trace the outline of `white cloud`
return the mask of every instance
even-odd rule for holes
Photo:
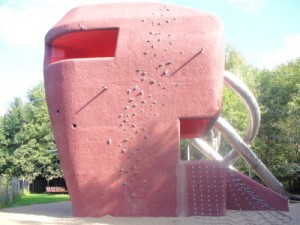
[[[43,43],[43,36],[49,28],[51,21],[49,13],[38,6],[34,5],[35,6],[29,6],[25,8],[16,8],[8,6],[2,6],[0,9],[0,38],[2,42],[9,46],[14,47],[41,47]]]
[[[71,9],[80,5],[107,3],[118,2],[126,2],[126,0],[42,0],[15,0],[13,1],[7,0],[3,2],[0,1],[0,76],[0,116],[4,114],[8,107],[8,102],[12,101],[15,96],[24,97],[28,89],[38,84],[42,79],[42,66],[44,43],[44,37],[49,30]],[[24,54],[27,59],[24,66]]]
[[[259,67],[263,68],[272,69],[279,65],[300,57],[300,34],[296,34],[286,37],[286,38],[283,44],[283,47],[275,50],[274,51],[261,54],[260,59]]]
[[[19,97],[23,99],[24,100],[26,100],[27,93],[29,89],[36,85],[42,80],[41,73],[34,71],[35,70],[30,71],[30,73],[35,75],[29,76],[28,77],[26,73],[25,76],[21,76],[16,79],[15,74],[23,74],[23,73],[22,69],[14,68],[15,69],[8,71],[4,70],[1,70],[2,75],[5,75],[5,82],[1,82],[0,85],[0,116],[4,114],[7,110],[9,108],[9,104],[15,97]]]
[[[227,3],[234,6],[235,7],[246,12],[256,12],[261,10],[265,2],[265,0],[226,0]]]
[[[13,47],[36,47],[40,48],[43,47],[43,43],[44,37],[47,31],[70,10],[75,7],[81,5],[102,3],[123,2],[127,2],[124,0],[65,0],[64,1],[58,0],[45,0],[41,1],[37,0],[23,1],[19,0],[15,0],[14,3],[6,3],[0,6],[0,40],[6,44]]]

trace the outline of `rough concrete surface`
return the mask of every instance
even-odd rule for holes
[[[217,224],[250,224],[248,219],[252,220],[250,222],[256,221],[256,224],[279,224],[277,225],[286,224],[291,224],[300,225],[300,203],[296,203],[290,204],[290,211],[285,213],[291,217],[294,221],[288,221],[285,219],[273,220],[270,215],[277,215],[277,219],[281,216],[276,212],[272,214],[272,212],[266,212],[266,213],[254,211],[254,212],[245,211],[241,212],[237,211],[227,211],[226,216],[222,217],[174,217],[144,218],[146,217],[138,218],[119,218],[110,216],[106,216],[98,218],[78,218],[72,217],[70,202],[59,202],[61,203],[38,204],[34,205],[2,209],[0,212],[0,225],[23,225],[42,224],[46,225],[57,224],[87,225],[91,224],[108,225],[151,225],[155,224],[164,225],[172,225]],[[259,218],[267,218],[268,223],[263,219]]]
[[[169,6],[158,3],[121,3],[83,6],[70,11],[46,35],[45,63],[44,72],[46,98],[55,139],[62,168],[72,202],[74,215],[92,217],[107,215],[132,217],[130,216],[176,216],[179,208],[182,215],[195,215],[185,200],[176,200],[192,193],[185,193],[185,174],[181,173],[182,177],[177,177],[177,171],[184,168],[188,162],[180,163],[180,138],[200,137],[211,128],[221,109],[224,63],[224,36],[221,20],[212,14],[173,5]],[[192,214],[184,214],[185,210]]]

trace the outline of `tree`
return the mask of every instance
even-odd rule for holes
[[[0,174],[3,174],[5,170],[5,168],[7,157],[5,152],[4,149],[6,141],[5,138],[3,126],[3,119],[0,115]]]
[[[2,127],[5,141],[1,149],[2,154],[6,152],[7,155],[4,167],[6,174],[25,179],[31,183],[36,177],[40,175],[50,180],[57,177],[62,177],[62,173],[59,164],[58,156],[46,152],[45,150],[55,148],[55,145],[52,133],[46,104],[43,84],[42,83],[28,91],[28,102],[23,103],[21,99],[15,99],[10,106],[8,113],[4,115]]]
[[[278,67],[274,71],[264,70],[259,70],[248,64],[238,51],[230,46],[226,48],[226,69],[232,72],[245,82],[249,89],[253,91],[258,100],[261,111],[261,126],[257,138],[252,144],[252,148],[280,181],[284,183],[289,189],[295,189],[300,183],[299,179],[300,169],[300,160],[299,156],[300,150],[300,134],[299,136],[300,114],[300,59]],[[222,115],[236,128],[238,132],[242,135],[247,123],[247,114],[240,100],[229,90],[225,87],[224,91]],[[246,172],[247,168],[244,163],[240,162],[237,166],[242,171]],[[228,148],[228,146],[222,142],[221,148]]]
[[[224,86],[223,97],[223,102],[221,116],[227,120],[237,131],[242,137],[246,130],[248,122],[248,114],[245,106],[243,102],[238,95],[237,95],[231,90],[226,86]],[[229,45],[226,48],[226,54],[225,69],[230,72],[234,74],[249,87],[250,90],[256,90],[256,82],[257,70],[253,66],[249,64],[243,56],[236,49]],[[223,155],[233,148],[223,139],[222,140],[220,150]],[[241,159],[236,166],[237,167],[244,172],[248,171],[248,167]]]
[[[291,189],[295,188],[296,184],[300,184],[298,175],[300,171],[299,142],[299,127],[300,113],[299,108],[300,84],[300,59],[281,66],[272,71],[264,70],[260,72],[259,80],[260,82],[259,91],[260,89],[259,101],[262,106],[262,122],[259,134],[259,138],[254,147],[264,162],[271,170],[285,185]]]
[[[253,66],[249,64],[243,56],[235,49],[229,44],[226,48],[226,54],[225,69],[230,72],[236,75],[241,81],[245,83],[248,87],[254,94],[256,96],[259,94],[256,92],[257,83],[256,79],[258,71]],[[239,134],[243,135],[245,131],[247,124],[248,119],[247,112],[243,102],[241,100],[235,93],[225,86],[224,89],[223,96],[222,117],[226,118],[231,124],[235,127]]]

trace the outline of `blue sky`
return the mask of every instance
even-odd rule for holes
[[[224,24],[226,42],[231,44],[245,56],[248,61],[253,64],[260,67],[273,68],[277,65],[300,56],[300,0],[193,0],[189,1],[175,0],[159,1],[165,3],[176,4],[214,13],[221,17]],[[27,91],[43,80],[43,69],[44,37],[46,33],[67,11],[76,6],[84,4],[110,2],[116,1],[90,0],[0,0],[0,115],[4,114],[8,108],[10,102],[16,97],[25,98]]]

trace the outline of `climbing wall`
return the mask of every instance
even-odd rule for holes
[[[288,209],[286,199],[240,173],[230,170],[221,163],[214,161],[184,162],[180,160],[179,139],[200,137],[209,130],[218,116],[221,108],[224,60],[224,46],[222,24],[215,15],[175,6],[145,3],[129,3],[86,6],[73,9],[47,33],[46,38],[44,72],[47,103],[61,164],[70,194],[74,216],[90,216],[95,217],[107,215],[122,216],[194,216],[194,224],[290,224],[294,221],[279,211]]]
[[[86,6],[80,7],[72,10],[46,34],[45,69],[45,80],[46,94],[50,117],[61,163],[71,198],[74,216],[175,216],[183,213],[186,206],[184,187],[186,183],[185,177],[178,174],[180,161],[180,137],[192,137],[201,136],[211,128],[221,109],[224,60],[224,45],[222,25],[219,19],[211,14],[175,6],[145,3],[126,3]],[[190,211],[187,215],[194,215],[194,211]]]

